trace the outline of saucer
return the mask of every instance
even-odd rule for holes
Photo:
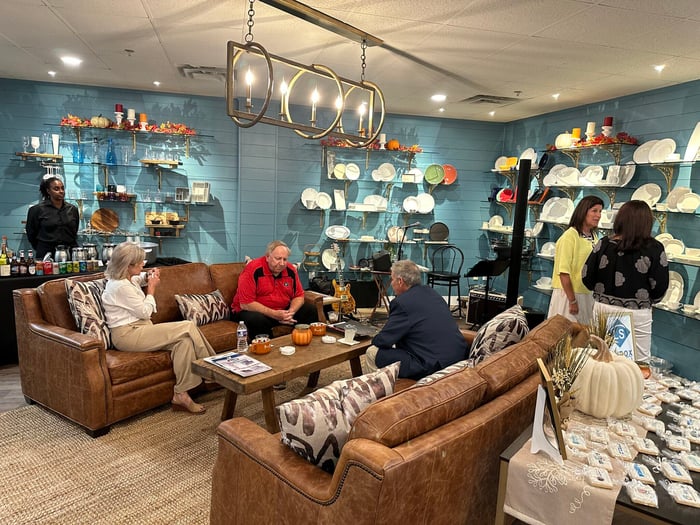
[[[359,341],[355,340],[353,340],[349,341],[343,338],[339,339],[338,338],[336,342],[351,346],[359,343]]]
[[[293,355],[295,352],[295,347],[293,346],[284,346],[280,347],[280,353],[283,355]]]

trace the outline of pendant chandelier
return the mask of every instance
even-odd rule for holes
[[[356,81],[338,76],[330,67],[319,64],[305,65],[270,53],[260,44],[254,41],[252,30],[254,23],[254,0],[249,0],[247,31],[244,43],[229,41],[227,47],[226,107],[228,116],[241,128],[248,128],[261,123],[287,128],[307,139],[319,139],[330,136],[340,139],[352,147],[364,147],[376,140],[383,126],[385,114],[385,101],[381,89],[375,84],[365,79],[366,53],[368,42],[378,46],[382,41],[343,22],[293,0],[260,0],[309,22],[361,43],[361,79]]]

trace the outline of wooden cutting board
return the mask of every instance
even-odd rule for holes
[[[106,232],[111,232],[117,229],[119,225],[119,218],[116,212],[110,209],[104,208],[100,208],[93,213],[90,222],[92,227],[98,230]]]

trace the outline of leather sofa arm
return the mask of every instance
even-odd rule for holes
[[[213,473],[210,524],[234,523],[245,509],[265,509],[264,514],[246,515],[247,523],[267,523],[279,521],[276,517],[285,516],[290,523],[304,521],[302,516],[296,521],[289,515],[296,509],[315,508],[314,514],[323,514],[325,518],[319,521],[342,523],[354,516],[359,523],[372,522],[379,511],[376,507],[386,469],[403,461],[402,457],[391,449],[373,441],[358,439],[346,443],[334,474],[327,473],[306,461],[280,442],[279,434],[271,434],[246,418],[235,418],[219,424],[219,449]],[[238,490],[237,487],[247,486],[251,480],[266,490]],[[276,494],[276,498],[270,501],[269,494]]]
[[[328,321],[325,314],[323,301],[325,296],[324,294],[315,291],[309,290],[305,290],[305,303],[310,304],[316,307],[317,312],[319,321],[322,322],[327,323]]]
[[[477,333],[477,332],[472,330],[460,329],[460,331],[469,345],[471,345]]]

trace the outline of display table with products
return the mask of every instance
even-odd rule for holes
[[[526,523],[611,523],[613,513],[625,513],[656,523],[690,524],[699,522],[700,510],[696,507],[676,503],[664,487],[668,482],[659,465],[679,455],[671,449],[665,438],[681,435],[678,415],[682,409],[678,403],[666,404],[658,400],[651,402],[658,405],[663,411],[651,420],[663,422],[664,430],[659,433],[644,430],[650,426],[650,416],[635,411],[631,417],[619,421],[595,419],[575,411],[568,427],[570,432],[584,437],[586,448],[576,449],[567,446],[567,458],[561,466],[542,453],[534,454],[530,452],[532,427],[525,430],[500,456],[500,473],[496,520],[497,525],[503,524],[507,513]],[[609,436],[609,443],[625,443],[635,457],[630,463],[646,466],[654,479],[654,484],[645,485],[654,489],[658,500],[658,508],[632,502],[624,483],[631,480],[625,473],[625,462],[611,455],[611,470],[609,474],[614,485],[612,489],[599,488],[591,485],[588,475],[592,469],[585,458],[595,450],[606,456],[610,445],[597,444],[583,428],[604,429]],[[634,429],[638,436],[651,439],[658,449],[659,455],[638,453],[633,444],[633,436],[616,434],[620,428]],[[648,380],[644,396],[650,400],[656,393],[654,380]],[[700,473],[688,469],[694,490],[700,489]],[[690,442],[690,454],[700,456],[700,444]],[[694,410],[690,400],[684,399],[682,404],[689,410]],[[685,386],[661,391],[673,394]],[[570,442],[570,436],[565,432],[565,441]]]

